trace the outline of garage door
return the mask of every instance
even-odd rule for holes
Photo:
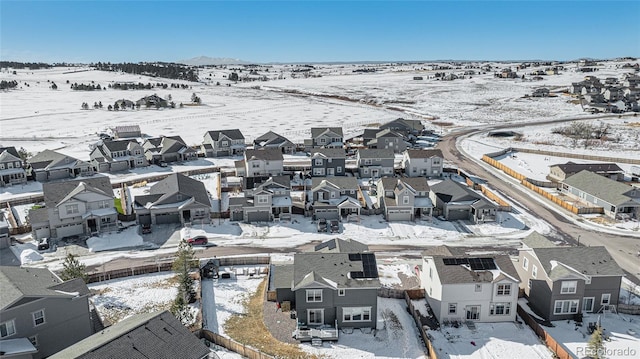
[[[315,209],[314,212],[315,217],[318,219],[322,218],[327,219],[339,219],[339,214],[337,209]]]
[[[179,223],[180,223],[180,219],[179,214],[175,213],[168,213],[166,214],[156,214],[155,216],[156,222],[154,223],[158,224]]]
[[[56,228],[56,237],[61,239],[62,238],[69,236],[78,235],[80,235],[84,233],[84,229],[82,224],[75,224],[77,225],[72,225],[60,227]]]
[[[270,221],[270,213],[268,212],[248,212],[247,215],[247,222],[251,223],[256,222],[266,222]]]
[[[40,228],[35,230],[36,239],[47,238],[51,236],[50,233],[49,227],[43,227],[45,228]]]
[[[149,214],[143,214],[145,215],[140,215],[138,216],[138,220],[140,224],[151,224],[151,215]]]
[[[387,214],[387,220],[390,221],[410,221],[412,212],[411,210],[389,210]]]
[[[469,219],[470,214],[469,210],[449,210],[447,219],[450,220]]]

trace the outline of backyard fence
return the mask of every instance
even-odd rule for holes
[[[632,305],[628,304],[618,303],[617,308],[616,306],[617,312],[622,313],[634,315],[640,315],[640,305]]]
[[[252,359],[274,359],[275,357],[265,354],[253,348],[249,347],[234,340],[223,336],[205,329],[201,329],[199,335],[200,339],[205,339],[210,342],[246,357]]]
[[[550,335],[519,305],[517,307],[517,313],[524,321],[536,334],[555,355],[554,359],[555,358],[562,359],[573,359],[574,357],[561,345]]]
[[[404,291],[404,298],[408,307],[410,313],[417,327],[424,344],[427,350],[428,357],[431,359],[437,359],[437,355],[435,350],[426,331],[425,326],[422,322],[420,312],[415,308],[413,304],[412,299],[417,299],[424,298],[424,291],[420,289],[421,297],[412,298],[408,291]]]

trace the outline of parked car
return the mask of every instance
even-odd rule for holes
[[[336,219],[334,219],[330,221],[330,230],[332,233],[336,233],[339,232],[339,221]]]
[[[327,230],[327,221],[325,218],[321,218],[318,220],[317,227],[317,231],[320,232],[326,232]]]
[[[50,239],[48,238],[42,238],[38,241],[37,248],[39,250],[48,250],[50,247]]]
[[[208,242],[208,238],[205,236],[199,235],[201,236],[197,236],[190,238],[187,239],[187,243],[191,245],[206,245]]]
[[[151,228],[151,224],[143,224],[142,227],[142,234],[148,234],[152,232]]]

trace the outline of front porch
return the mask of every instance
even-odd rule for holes
[[[324,325],[314,328],[310,328],[305,326],[299,325],[296,329],[292,334],[293,338],[301,342],[318,340],[323,341],[334,341],[338,340],[338,334],[337,321],[335,327],[332,327],[328,325]]]

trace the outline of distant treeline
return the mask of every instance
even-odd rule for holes
[[[52,65],[45,63],[28,63],[8,61],[0,61],[0,68],[26,69],[25,68],[32,70],[43,69],[47,69],[52,67]]]
[[[198,81],[197,71],[194,69],[180,64],[170,63],[115,63],[117,64],[97,62],[99,63],[93,65],[96,69],[104,71],[121,71],[126,73],[173,79],[177,79],[191,81]]]
[[[117,82],[112,85],[110,83],[109,87],[114,89],[125,90],[148,90],[156,87],[165,89],[170,88],[183,89],[187,89],[191,86],[184,84],[178,84],[170,83],[172,84],[163,83],[159,83],[153,84],[149,83],[145,84],[141,83],[121,83]]]

